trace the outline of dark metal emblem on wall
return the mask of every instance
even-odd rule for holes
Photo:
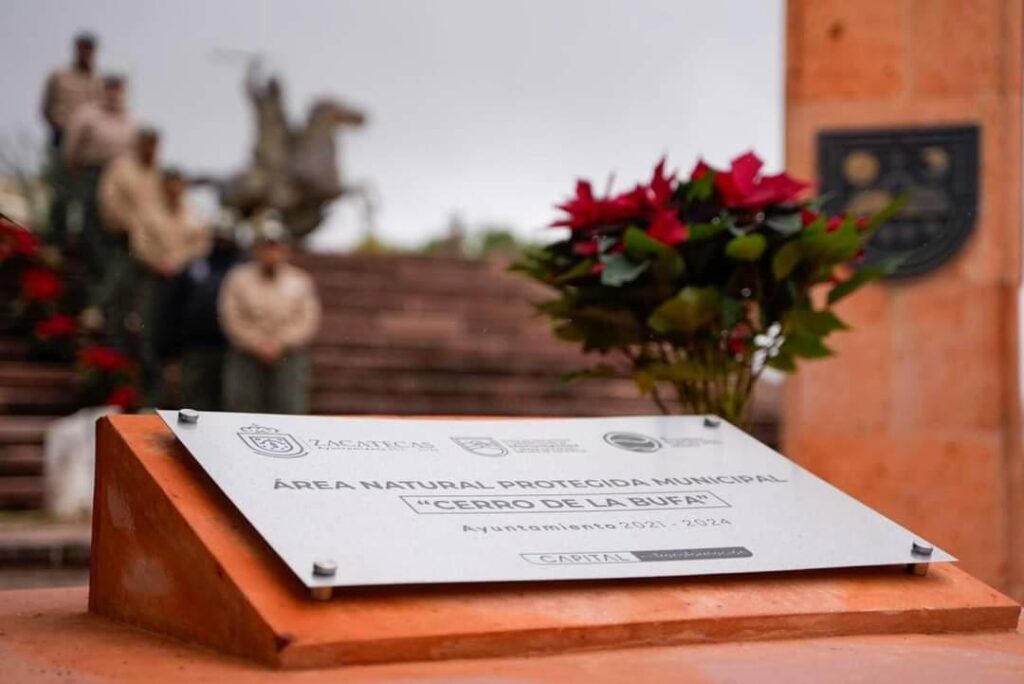
[[[898,215],[878,230],[866,247],[865,264],[876,263],[896,256],[903,259],[891,277],[905,277],[923,274],[942,265],[961,249],[974,227],[978,206],[979,129],[976,125],[950,127],[920,127],[884,130],[826,131],[819,134],[819,171],[821,192],[827,198],[823,208],[829,212],[874,213],[903,192],[907,194],[907,203]]]

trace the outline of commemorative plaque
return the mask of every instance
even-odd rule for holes
[[[181,419],[178,412],[161,410],[160,415],[208,475],[297,577],[310,589],[353,586],[679,576],[888,565],[919,565],[954,558],[806,471],[726,422],[700,416],[514,420],[431,420],[277,416],[210,412]]]

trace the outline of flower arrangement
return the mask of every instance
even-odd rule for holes
[[[80,377],[80,385],[87,405],[105,405],[118,406],[125,409],[133,409],[138,407],[140,398],[137,388],[137,365],[132,359],[117,349],[102,345],[90,345],[79,350],[77,360]]]
[[[79,385],[85,405],[115,405],[127,409],[137,408],[140,397],[136,389],[137,371],[133,360],[116,349],[96,345],[79,348],[82,343],[77,319],[71,312],[75,307],[69,303],[58,256],[41,247],[37,237],[26,228],[0,215],[0,288],[18,293],[10,303],[14,320],[31,339],[34,353],[39,357],[57,361],[77,360]]]
[[[700,161],[686,179],[666,172],[664,159],[656,167],[650,181],[623,193],[598,196],[588,181],[578,181],[575,195],[557,207],[565,214],[552,224],[569,230],[566,238],[528,252],[511,268],[554,289],[556,298],[538,304],[538,310],[552,321],[555,335],[605,357],[604,362],[572,374],[569,378],[632,377],[642,394],[651,396],[662,412],[714,413],[740,425],[745,424],[752,390],[765,367],[794,372],[797,360],[828,356],[827,335],[846,328],[832,307],[865,283],[884,274],[891,264],[851,268],[874,231],[900,207],[900,200],[874,216],[824,215],[815,201],[803,198],[809,185],[784,174],[764,175],[761,160],[749,152],[733,160],[729,169],[715,169]]]

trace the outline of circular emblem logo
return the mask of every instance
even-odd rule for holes
[[[302,444],[290,434],[282,433],[275,428],[256,425],[250,425],[241,429],[237,436],[254,452],[260,455],[275,458],[298,458],[306,455],[306,451]]]
[[[975,126],[945,126],[886,130],[826,131],[819,135],[819,168],[822,194],[827,198],[823,207],[830,213],[844,212],[856,216],[875,214],[900,195],[906,197],[903,208],[882,225],[867,243],[862,263],[866,266],[883,263],[893,268],[888,277],[899,278],[924,274],[943,265],[961,250],[974,229],[979,198],[979,128]]]
[[[657,451],[662,447],[661,443],[657,440],[651,437],[637,433],[627,432],[609,432],[604,435],[604,442],[621,449],[635,452],[650,453]]]

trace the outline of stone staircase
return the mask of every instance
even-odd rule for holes
[[[314,346],[313,412],[320,414],[397,414],[554,416],[636,414],[654,413],[652,404],[639,398],[629,381],[562,383],[560,375],[592,362],[552,336],[546,322],[534,316],[529,302],[542,298],[543,293],[521,278],[505,273],[503,264],[432,257],[320,254],[303,256],[300,262],[314,274],[324,306],[324,326]],[[49,422],[76,409],[72,368],[30,360],[26,343],[0,331],[0,511],[38,508],[42,502],[42,437]],[[755,407],[756,433],[772,444],[776,436],[775,402],[769,385]]]

